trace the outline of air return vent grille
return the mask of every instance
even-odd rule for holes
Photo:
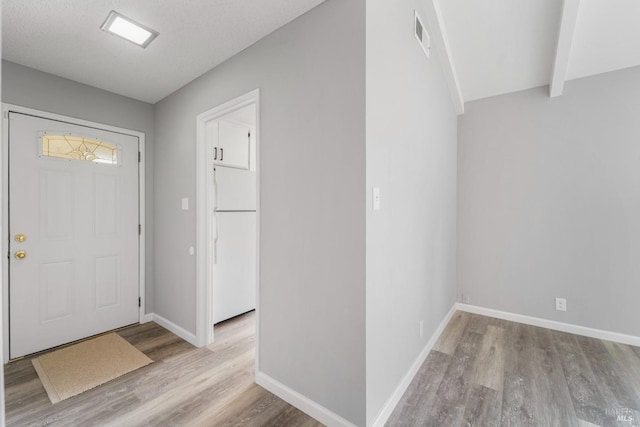
[[[428,58],[430,57],[431,41],[430,37],[419,16],[416,10],[414,14],[415,18],[414,20],[415,22],[415,29],[414,34],[419,44]]]

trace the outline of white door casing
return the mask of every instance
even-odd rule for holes
[[[137,322],[139,318],[139,256],[138,137],[19,113],[11,112],[9,116],[9,283],[10,357],[14,358]],[[112,165],[42,156],[42,136],[51,133],[75,135],[96,139],[119,147],[119,165]],[[26,251],[26,259],[16,259],[15,253],[21,250]],[[15,236],[23,233],[27,239],[17,243]]]
[[[256,372],[260,372],[260,362],[261,358],[260,349],[260,287],[259,283],[260,271],[260,180],[259,176],[260,152],[260,90],[258,89],[202,113],[196,117],[197,138],[196,143],[196,191],[197,205],[196,216],[196,302],[196,340],[198,346],[210,345],[214,341],[213,314],[213,267],[215,246],[214,195],[214,183],[211,174],[211,159],[214,159],[214,143],[212,143],[211,132],[212,127],[208,124],[243,108],[252,105],[256,105],[255,116],[256,127],[249,143],[256,144],[255,159],[249,159],[250,168],[256,170],[257,174],[256,190],[258,195],[256,203],[256,267]]]

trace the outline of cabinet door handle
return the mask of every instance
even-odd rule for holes
[[[214,147],[214,160],[217,160],[217,152],[218,148],[216,147]]]
[[[220,148],[220,161],[223,161],[223,148]]]

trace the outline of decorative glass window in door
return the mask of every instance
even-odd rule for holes
[[[48,157],[60,159],[71,160],[111,165],[119,165],[120,157],[120,150],[119,146],[110,144],[96,139],[75,135],[67,134],[59,134],[43,132],[40,135],[41,146],[40,157]]]

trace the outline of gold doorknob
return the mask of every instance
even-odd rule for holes
[[[15,237],[15,241],[21,243],[26,241],[27,240],[27,236],[23,234],[17,234]]]
[[[15,258],[19,260],[26,258],[27,254],[27,252],[23,250],[22,250],[15,252]]]

